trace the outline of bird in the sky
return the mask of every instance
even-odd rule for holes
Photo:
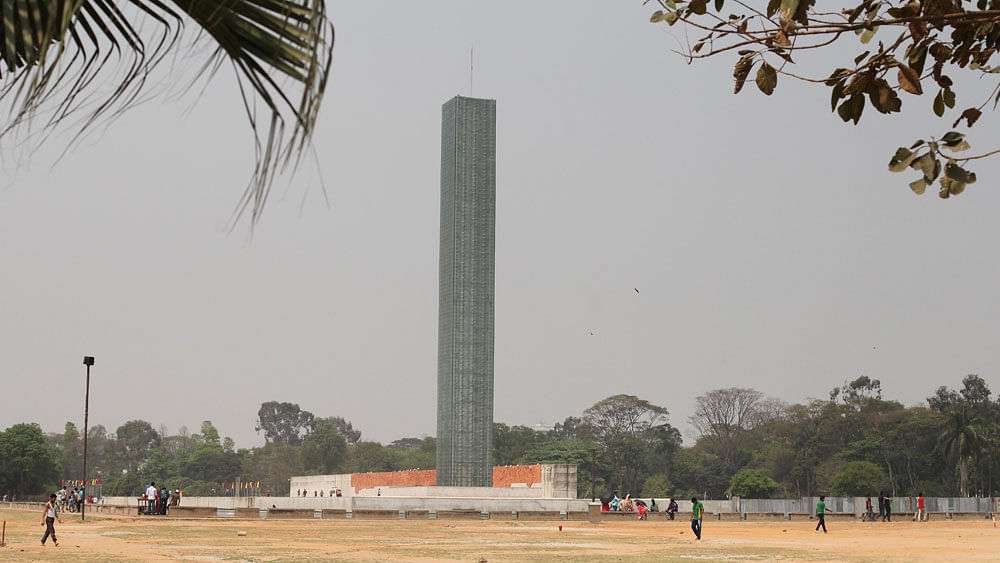
[[[638,294],[639,294],[639,290],[636,288],[634,288],[635,292]]]

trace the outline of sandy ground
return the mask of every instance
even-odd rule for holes
[[[810,522],[705,522],[703,541],[695,541],[687,522],[621,522],[596,524],[572,522],[295,520],[186,520],[88,517],[84,524],[77,515],[69,515],[56,527],[61,546],[40,545],[42,515],[21,511],[0,511],[0,520],[7,520],[6,547],[0,549],[0,561],[62,560],[111,561],[131,560],[358,561],[633,561],[668,560],[899,561],[988,560],[1000,559],[1000,530],[990,521],[912,523],[908,521],[887,523],[834,522],[828,534],[814,533]]]

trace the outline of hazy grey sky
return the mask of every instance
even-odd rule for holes
[[[113,428],[131,418],[195,430],[207,418],[243,447],[263,442],[252,430],[261,401],[292,401],[317,414],[346,416],[369,438],[383,441],[435,433],[440,105],[455,94],[469,95],[469,49],[475,43],[474,95],[497,99],[498,143],[495,420],[512,424],[554,423],[613,393],[632,393],[670,408],[672,422],[686,431],[695,396],[716,387],[748,386],[789,401],[825,396],[830,388],[863,373],[881,379],[887,395],[912,404],[974,372],[996,385],[1000,266],[996,253],[999,167],[995,159],[975,165],[981,180],[953,201],[911,194],[908,174],[889,174],[885,166],[895,147],[951,125],[930,115],[931,96],[904,96],[905,119],[867,114],[860,127],[843,125],[829,110],[829,89],[781,80],[772,99],[754,90],[732,96],[732,56],[689,66],[671,51],[682,31],[647,23],[651,9],[636,2],[334,2],[329,9],[338,31],[334,67],[315,144],[332,206],[325,207],[314,166],[275,194],[252,241],[224,229],[253,164],[250,141],[232,74],[222,72],[195,107],[159,99],[135,110],[52,166],[64,145],[57,138],[20,169],[6,155],[0,197],[0,370],[0,428],[31,420],[54,432],[70,419],[82,424],[83,354],[94,355],[90,422]],[[996,149],[995,116],[988,112],[971,138],[974,148]],[[959,91],[958,106],[976,105],[989,84]]]

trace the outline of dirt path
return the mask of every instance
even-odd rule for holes
[[[811,523],[706,522],[702,541],[695,541],[686,522],[624,522],[597,524],[578,522],[433,521],[295,520],[188,520],[88,517],[86,524],[71,514],[57,528],[61,547],[41,546],[40,514],[16,511],[0,511],[0,519],[7,520],[7,547],[0,550],[0,560],[23,561],[61,559],[97,561],[176,560],[235,560],[258,561],[320,560],[357,561],[555,561],[562,560],[613,561],[686,560],[886,561],[995,560],[1000,552],[1000,531],[990,521],[871,524],[856,522],[831,524],[829,534],[814,534]]]

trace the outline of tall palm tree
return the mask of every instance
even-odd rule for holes
[[[946,455],[951,460],[959,459],[960,468],[960,489],[962,496],[968,496],[968,460],[980,452],[982,443],[980,427],[980,421],[966,404],[962,403],[947,413],[941,424],[939,436],[939,442]]]
[[[237,72],[240,93],[255,140],[256,166],[238,211],[250,211],[253,222],[259,217],[276,173],[297,163],[313,132],[328,77],[333,45],[333,28],[327,18],[324,0],[0,0],[0,100],[11,107],[6,123],[0,122],[0,138],[21,132],[28,137],[47,137],[54,127],[68,121],[80,133],[102,117],[113,117],[137,102],[152,70],[182,44],[183,31],[194,24],[198,38],[207,38],[216,49],[201,65],[198,74],[213,75],[227,60]],[[41,127],[19,127],[37,121]]]

